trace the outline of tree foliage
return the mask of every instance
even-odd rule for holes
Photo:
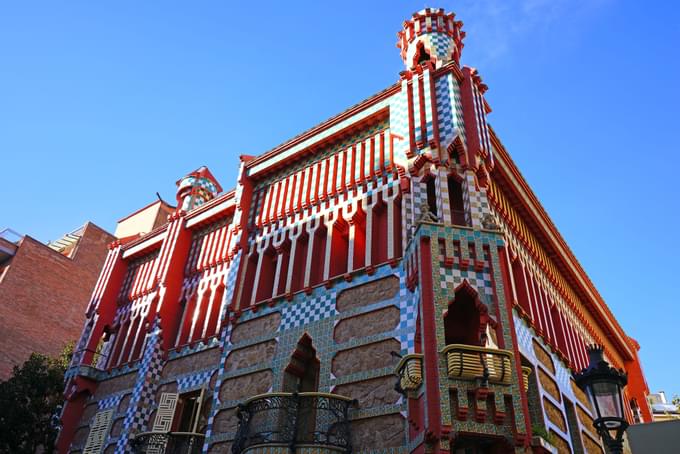
[[[54,423],[55,416],[63,402],[64,374],[68,366],[73,349],[73,344],[68,344],[59,357],[54,358],[34,352],[23,365],[14,367],[13,374],[7,381],[0,382],[0,452],[33,454],[39,449],[46,453],[53,452],[58,429]]]

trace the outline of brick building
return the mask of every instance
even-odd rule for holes
[[[33,351],[57,356],[67,342],[77,342],[82,330],[83,314],[107,253],[107,245],[115,238],[94,224],[88,223],[56,241],[44,244],[27,235],[21,236],[6,229],[0,237],[0,346],[0,381],[9,378],[15,365],[21,365]]]
[[[637,353],[639,346],[621,328],[516,167],[487,120],[486,87],[477,71],[459,64],[464,34],[453,14],[426,8],[405,22],[397,43],[406,68],[394,85],[258,157],[242,156],[235,189],[224,192],[205,166],[178,180],[178,206],[167,222],[139,239],[114,242],[87,311],[87,321],[68,377],[59,446],[62,453],[185,452],[232,453],[337,452],[551,452],[601,453],[588,401],[571,376],[587,365],[586,344],[603,344],[608,361],[629,373],[626,414],[630,421],[650,421],[647,390]],[[552,445],[531,433],[545,433]]]

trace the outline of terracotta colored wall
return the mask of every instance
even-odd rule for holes
[[[64,344],[69,341],[76,341],[80,336],[84,320],[84,312],[107,253],[107,245],[115,238],[95,225],[88,223],[73,258],[69,259],[28,236],[24,237],[0,285],[0,346],[0,380],[10,377],[14,365],[22,364],[33,351],[54,355],[59,354]]]

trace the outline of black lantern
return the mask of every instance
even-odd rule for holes
[[[575,376],[576,384],[587,393],[596,413],[593,425],[604,441],[612,454],[618,454],[623,452],[623,434],[629,425],[624,416],[624,412],[622,391],[627,383],[627,376],[623,371],[613,368],[603,359],[603,347],[599,345],[589,345],[587,349],[589,360],[589,366]]]

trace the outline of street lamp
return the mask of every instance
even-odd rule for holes
[[[623,452],[623,434],[629,425],[624,416],[622,391],[627,383],[627,376],[622,370],[618,370],[610,366],[603,358],[603,347],[599,345],[589,345],[587,349],[589,360],[589,366],[575,376],[576,384],[587,393],[595,409],[596,415],[593,425],[606,444],[611,454],[619,454]]]

